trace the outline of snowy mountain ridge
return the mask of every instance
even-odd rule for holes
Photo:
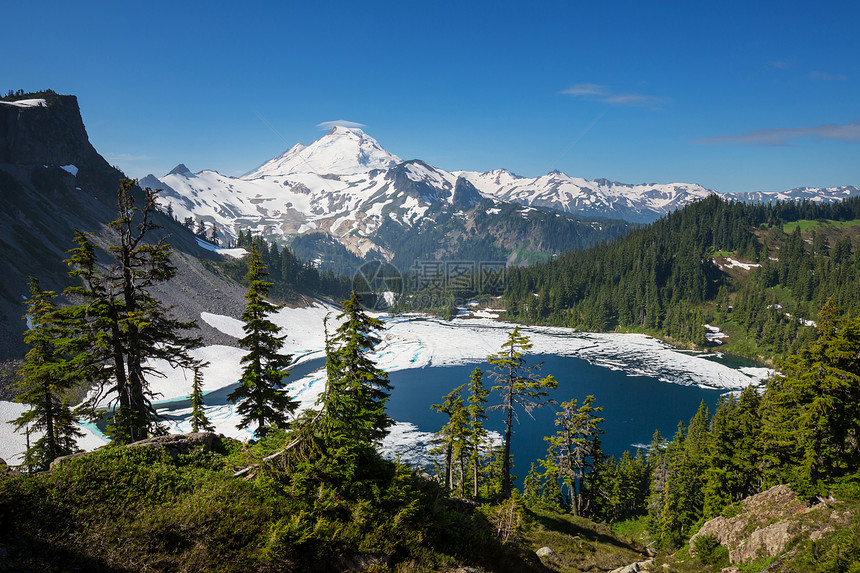
[[[631,185],[602,179],[588,180],[556,171],[537,177],[522,177],[503,169],[484,172],[443,170],[416,159],[405,161],[385,149],[361,129],[338,126],[308,146],[299,143],[238,179],[209,170],[193,173],[182,163],[161,178],[146,176],[140,185],[164,189],[163,196],[180,220],[188,217],[216,228],[221,239],[234,239],[240,230],[248,230],[284,244],[305,233],[326,233],[361,258],[374,251],[384,257],[392,256],[376,235],[391,222],[407,230],[431,220],[439,213],[461,213],[486,200],[484,212],[494,216],[500,203],[550,209],[569,215],[620,219],[636,222],[650,222],[689,203],[717,193],[698,184],[680,183]],[[753,201],[787,200],[793,198],[832,201],[860,193],[856,187],[822,189],[799,188],[781,193],[723,194],[725,198]]]

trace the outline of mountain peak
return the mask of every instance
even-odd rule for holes
[[[357,127],[334,126],[326,135],[307,146],[298,144],[242,177],[247,180],[270,176],[284,176],[295,173],[311,173],[321,175],[348,175],[366,172],[375,169],[387,169],[401,163],[401,159],[385,150],[377,141]]]
[[[350,127],[337,125],[332,128],[327,134],[327,136],[346,135],[354,135],[360,137],[368,137],[366,133],[362,129],[355,127]]]
[[[193,173],[189,169],[184,163],[180,163],[169,172],[168,171],[167,175],[189,175]]]

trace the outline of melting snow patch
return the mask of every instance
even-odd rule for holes
[[[74,165],[70,164],[68,165],[61,166],[61,168],[76,177],[78,172],[78,168]]]
[[[209,251],[233,257],[234,258],[241,258],[248,254],[244,248],[224,248],[216,246],[200,238],[196,238],[198,245],[202,248]]]
[[[203,311],[200,316],[203,321],[225,334],[237,338],[243,338],[245,334],[243,329],[244,323],[240,320],[228,316],[211,314]]]
[[[748,271],[752,268],[760,267],[761,265],[757,263],[744,263],[731,258],[727,258],[727,264],[724,266],[727,268],[731,268],[738,267]]]
[[[721,339],[728,338],[728,335],[720,330],[719,327],[714,326],[707,324],[704,325],[706,332],[706,339],[710,342],[718,344],[723,344]]]

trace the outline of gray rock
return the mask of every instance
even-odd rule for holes
[[[615,569],[609,573],[645,573],[650,571],[650,567],[653,563],[653,560],[649,559],[649,560],[638,562],[622,567]]]
[[[551,557],[551,558],[556,556],[555,552],[550,548],[545,546],[537,550],[536,553],[539,557]]]

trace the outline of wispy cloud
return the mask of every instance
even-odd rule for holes
[[[152,159],[152,157],[147,155],[135,155],[127,153],[113,153],[111,154],[107,154],[107,159],[114,161],[127,161],[131,162],[138,161],[142,161]]]
[[[847,76],[843,74],[832,74],[816,71],[814,71],[807,75],[808,79],[826,80],[839,81],[843,81],[847,80]]]
[[[334,121],[328,121],[317,124],[317,128],[318,127],[325,130],[329,130],[333,128],[338,126],[352,128],[363,128],[367,126],[365,124],[344,120],[336,120]]]
[[[834,140],[853,143],[860,143],[860,120],[855,120],[845,124],[823,124],[818,126],[754,130],[735,135],[726,135],[700,139],[695,143],[710,145],[750,145],[773,146],[788,146],[792,140],[808,137],[825,140]]]
[[[667,98],[657,97],[648,95],[633,93],[619,93],[615,92],[607,86],[597,84],[584,83],[580,84],[576,84],[567,89],[562,91],[561,93],[582,99],[616,105],[650,107],[656,107],[669,101]]]
[[[771,61],[767,63],[768,67],[782,70],[791,68],[793,64],[787,61]]]

